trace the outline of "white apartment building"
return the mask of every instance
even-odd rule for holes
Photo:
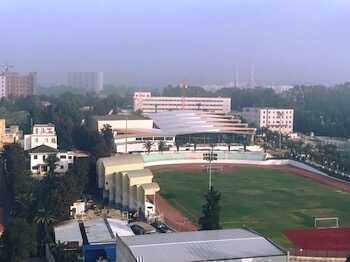
[[[134,92],[134,111],[141,111],[144,113],[151,113],[169,111],[180,110],[205,111],[217,113],[227,113],[231,112],[231,98],[217,97],[156,97],[151,95],[151,92]]]
[[[67,172],[70,166],[73,165],[75,153],[71,151],[65,152],[60,152],[56,149],[50,147],[46,145],[41,145],[31,149],[28,151],[30,158],[30,169],[33,175],[45,175],[49,170],[48,166],[46,161],[50,155],[54,155],[59,159],[56,163],[56,167],[55,172],[58,173],[63,173]]]
[[[264,108],[243,108],[242,116],[247,122],[255,125],[259,128],[265,127],[273,131],[280,132],[284,134],[289,134],[293,133],[294,115],[294,109]]]
[[[76,89],[81,89],[83,90],[99,92],[103,90],[103,78],[104,80],[103,72],[72,72],[68,73],[68,86],[73,88]]]
[[[49,123],[47,124],[35,124],[32,129],[32,134],[25,135],[24,138],[24,150],[28,150],[36,147],[41,145],[45,145],[55,149],[57,149],[57,137],[54,124]]]
[[[6,81],[7,83],[5,75],[0,75],[0,98],[5,97],[6,97],[6,92],[7,86]]]

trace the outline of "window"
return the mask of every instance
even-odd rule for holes
[[[68,157],[65,155],[60,155],[60,159],[66,159]]]
[[[62,165],[59,167],[62,169],[64,169],[64,166]]]
[[[38,142],[38,138],[36,138],[33,140],[37,143]]]
[[[72,159],[73,157],[72,156],[68,156],[68,159]]]
[[[52,138],[51,142],[54,143],[56,143],[56,139],[54,138]]]
[[[38,155],[34,155],[34,159],[38,159]]]

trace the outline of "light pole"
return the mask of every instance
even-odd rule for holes
[[[212,187],[212,169],[211,167],[212,161],[217,160],[217,153],[214,153],[213,151],[213,147],[209,153],[203,153],[203,160],[205,160],[209,162],[209,181],[208,186],[210,191]]]

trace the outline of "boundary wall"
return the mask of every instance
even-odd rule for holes
[[[291,166],[310,172],[327,177],[328,178],[345,183],[350,184],[350,182],[329,175],[307,164],[299,162],[294,160],[286,159],[273,159],[265,160],[265,154],[258,152],[217,152],[213,152],[218,154],[218,160],[212,162],[212,164],[231,164],[244,165],[267,166]],[[180,154],[155,153],[147,154],[143,154],[144,160],[144,166],[147,167],[169,165],[194,164],[208,164],[209,161],[203,160],[202,156],[204,152],[183,152]],[[251,159],[257,159],[255,160],[249,160]]]

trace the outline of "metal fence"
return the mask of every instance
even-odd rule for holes
[[[311,257],[317,257],[336,258],[342,258],[350,256],[350,250],[348,251],[344,251],[324,250],[315,250],[303,249],[299,249],[293,248],[295,249],[289,249],[289,254],[292,256]]]

